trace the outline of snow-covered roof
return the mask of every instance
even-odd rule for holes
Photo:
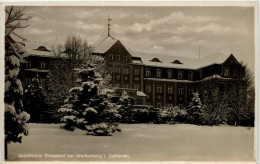
[[[51,51],[51,47],[53,46],[48,43],[31,42],[25,42],[25,48],[27,52],[28,56],[34,56],[49,57],[53,57],[53,53]],[[46,48],[45,50],[43,49]]]
[[[138,56],[140,56],[142,61],[144,65],[148,66],[159,67],[173,68],[184,69],[196,69],[214,64],[222,64],[229,56],[222,53],[215,53],[211,55],[204,57],[200,59],[191,58],[187,58],[178,56],[162,55],[156,54],[142,53],[138,53]],[[174,64],[177,63],[179,62],[182,64]]]
[[[102,54],[104,53],[112,47],[118,40],[117,40],[113,38],[108,36],[109,37],[107,37],[102,40],[98,44],[94,46],[94,53],[98,53]]]
[[[202,58],[197,60],[199,60],[197,67],[197,69],[203,67],[204,67],[214,64],[221,64],[226,61],[229,56],[230,55],[228,55],[218,52],[215,53],[210,55]]]
[[[137,96],[144,97],[147,95],[145,93],[141,91],[137,91]]]
[[[232,78],[226,78],[219,76],[221,75],[215,74],[214,75],[204,78],[200,80],[198,80],[199,82],[206,81],[213,79],[217,79],[228,80],[232,80]]]

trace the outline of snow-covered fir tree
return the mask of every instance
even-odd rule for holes
[[[47,110],[47,106],[45,102],[45,97],[41,85],[40,87],[39,78],[37,77],[35,78],[33,78],[31,84],[27,86],[27,89],[25,89],[24,97],[23,100],[24,110],[29,113],[30,113],[31,117],[30,122],[44,122],[43,117],[43,112]]]
[[[117,122],[121,117],[117,110],[119,106],[115,104],[110,102],[105,89],[101,89],[104,83],[103,79],[99,73],[95,71],[95,67],[90,64],[86,64],[77,70],[79,78],[77,80],[78,86],[70,89],[69,93],[70,93],[69,97],[65,100],[65,104],[57,111],[64,114],[61,120],[66,124],[62,128],[73,131],[75,128],[79,128],[85,130],[87,135],[101,135],[103,136],[110,135],[117,130],[120,131],[119,127]]]
[[[192,101],[190,103],[187,109],[187,112],[189,116],[188,115],[189,119],[189,122],[195,124],[200,124],[202,122],[201,118],[202,120],[202,115],[203,113],[202,108],[202,104],[200,99],[199,96],[198,92],[194,92],[196,93],[193,93]]]
[[[20,62],[26,54],[26,51],[23,42],[26,39],[16,33],[16,29],[21,29],[29,26],[21,23],[21,21],[25,21],[30,19],[32,17],[25,16],[23,12],[25,10],[17,10],[13,7],[9,7],[4,11],[6,11],[5,32],[5,95],[4,99],[5,105],[5,116],[4,120],[5,132],[5,157],[7,160],[7,143],[14,142],[22,142],[22,138],[23,134],[28,136],[28,131],[27,122],[30,118],[29,114],[23,111],[23,102],[22,104],[23,89],[22,84],[18,77],[20,65]],[[15,36],[22,41],[15,41],[12,36]]]

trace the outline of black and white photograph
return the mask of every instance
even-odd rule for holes
[[[236,3],[231,2],[218,5],[208,2],[194,3],[132,2],[90,2],[74,3],[70,2],[42,3],[1,3],[1,11],[1,69],[1,114],[3,127],[2,134],[2,162],[53,162],[180,162],[236,162],[257,163],[258,159],[258,66],[258,1]]]

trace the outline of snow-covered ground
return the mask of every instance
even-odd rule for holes
[[[72,132],[60,129],[58,124],[29,124],[30,133],[29,136],[23,137],[23,144],[13,143],[8,145],[9,160],[32,160],[36,161],[43,160],[52,160],[97,161],[183,161],[251,161],[255,158],[253,157],[254,147],[254,128],[249,129],[245,127],[219,126],[210,127],[208,126],[200,126],[180,124],[176,125],[154,125],[150,124],[120,125],[122,132],[117,132],[112,136],[104,137],[83,135],[83,131],[79,130]]]

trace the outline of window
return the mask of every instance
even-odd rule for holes
[[[161,76],[161,70],[157,70],[156,75],[157,78],[160,78]]]
[[[40,62],[40,68],[45,69],[46,64],[44,63],[46,62]]]
[[[182,109],[183,109],[183,104],[179,104],[179,108]]]
[[[124,56],[123,58],[124,62],[127,62],[127,56]]]
[[[117,81],[121,80],[121,76],[120,75],[116,75],[116,80],[119,80]]]
[[[168,76],[166,77],[171,78],[172,78],[172,71],[168,71]]]
[[[162,91],[161,92],[161,87],[157,87],[157,93],[161,93]]]
[[[26,85],[30,85],[31,83],[31,79],[30,78],[26,78]]]
[[[188,74],[188,78],[189,80],[193,80],[193,72],[190,71]]]
[[[161,103],[157,103],[156,106],[157,108],[161,108]]]
[[[178,89],[179,93],[178,91],[179,95],[183,95],[184,93],[183,88],[180,88]]]
[[[127,89],[128,89],[128,85],[124,85],[124,88]]]
[[[150,86],[146,86],[146,93],[150,93],[151,91],[150,87],[151,88]]]
[[[139,85],[134,85],[134,89],[139,90]]]
[[[128,76],[125,76],[124,79],[126,81],[128,81],[129,77],[128,79]]]
[[[171,63],[176,64],[184,64],[182,63],[178,60],[176,60]]]
[[[154,58],[151,60],[149,61],[157,62],[161,62],[158,58]]]
[[[116,61],[120,61],[120,55],[117,55],[116,57]]]
[[[109,54],[109,60],[113,60],[113,54]]]
[[[146,77],[149,77],[150,75],[150,70],[146,70]]]
[[[139,75],[139,70],[135,69],[134,71],[134,75]]]
[[[178,79],[183,79],[183,71],[178,71]]]
[[[120,74],[120,68],[116,68],[116,74]]]
[[[152,104],[149,102],[147,102],[146,105],[150,106]]]
[[[120,88],[120,84],[115,84],[116,89],[117,88]]]
[[[229,76],[229,69],[226,68],[224,71],[224,76]]]
[[[168,94],[173,94],[173,89],[174,88],[170,87],[168,89]]]
[[[124,74],[127,75],[129,74],[129,70],[128,69],[124,69]]]

